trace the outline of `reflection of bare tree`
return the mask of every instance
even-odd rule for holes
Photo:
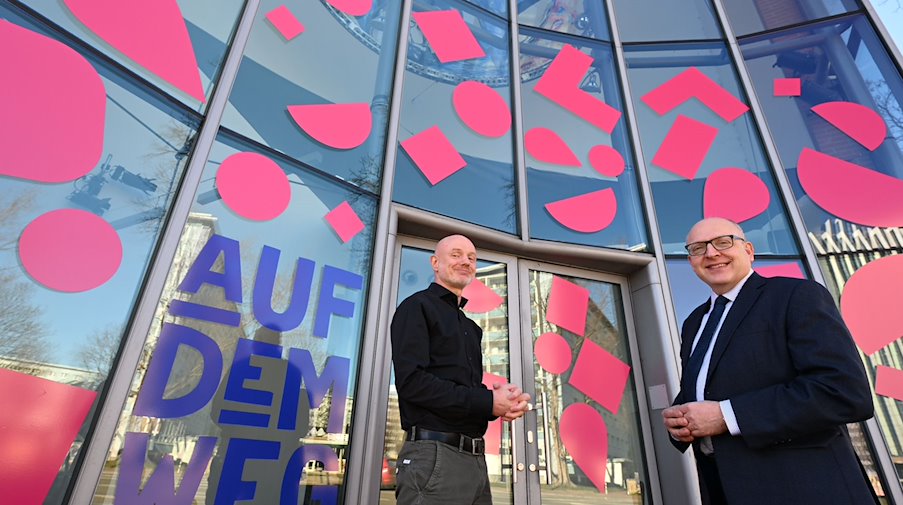
[[[122,333],[122,329],[121,325],[113,324],[91,334],[86,340],[77,353],[77,358],[80,363],[85,369],[97,372],[105,376],[112,367],[113,360],[118,350]]]
[[[888,127],[890,136],[896,139],[899,143],[903,138],[903,110],[898,99],[884,81],[869,81],[868,84],[869,91],[875,103],[876,111],[885,121]]]
[[[0,251],[6,251],[14,248],[21,232],[22,224],[19,219],[21,214],[29,210],[33,205],[35,197],[35,191],[19,192],[15,197],[0,199]],[[0,267],[1,272],[4,267]]]
[[[30,300],[33,286],[25,282],[17,282],[14,276],[0,272],[0,356],[37,362],[45,362],[49,361],[53,353],[49,342],[46,337],[46,329],[40,320],[41,312],[40,308],[31,304]]]

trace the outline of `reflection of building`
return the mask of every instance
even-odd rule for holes
[[[903,228],[892,228],[864,227],[836,220],[826,222],[821,234],[809,233],[810,240],[817,253],[828,283],[834,285],[833,293],[841,292],[847,280],[861,267],[869,262],[882,257],[903,253]],[[892,398],[875,395],[875,417],[884,429],[885,437],[895,465],[903,472],[903,407],[903,403]],[[870,382],[873,388],[875,384],[875,368],[881,365],[896,368],[903,366],[903,340],[897,340],[869,356],[863,355]],[[857,450],[864,449],[865,440],[860,438]],[[854,442],[858,441],[854,435]]]

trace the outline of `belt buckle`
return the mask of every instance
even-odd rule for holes
[[[470,451],[472,455],[480,455],[485,453],[485,442],[483,438],[473,438],[471,446],[471,451]]]

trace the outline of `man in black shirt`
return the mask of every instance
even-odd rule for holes
[[[431,260],[436,279],[427,289],[414,294],[402,302],[397,309],[391,325],[392,349],[402,426],[406,433],[405,443],[398,456],[396,497],[398,505],[418,504],[481,505],[492,503],[484,454],[485,446],[482,438],[490,421],[498,417],[510,422],[524,414],[530,397],[513,384],[494,384],[490,391],[482,383],[481,329],[461,311],[467,300],[461,296],[463,289],[474,279],[476,271],[476,251],[471,241],[462,235],[452,235],[441,239]]]

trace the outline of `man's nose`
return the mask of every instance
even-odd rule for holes
[[[716,256],[721,254],[721,251],[717,250],[711,242],[707,242],[706,245],[706,249],[705,256]]]

